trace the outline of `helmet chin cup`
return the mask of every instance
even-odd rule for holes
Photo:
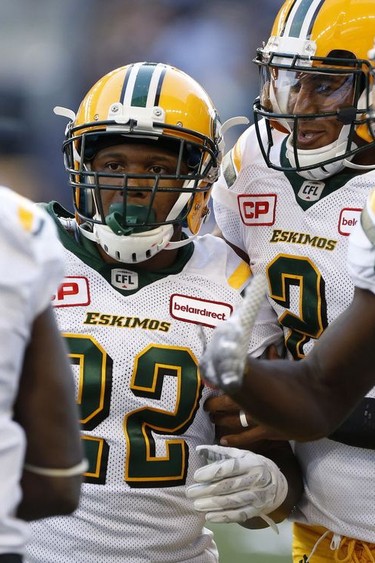
[[[286,155],[292,166],[300,176],[309,180],[323,180],[336,174],[345,168],[347,160],[351,160],[354,156],[348,157],[345,156],[347,146],[348,132],[351,126],[344,125],[337,140],[330,144],[316,149],[309,150],[295,149],[292,133],[288,138],[286,144]],[[329,163],[325,163],[330,159],[339,157],[342,154],[342,158]],[[296,161],[295,152],[297,152],[298,162]],[[353,142],[352,147],[356,148]],[[304,170],[302,168],[310,168]]]
[[[119,262],[130,264],[134,264],[146,261],[162,250],[166,248],[174,233],[173,225],[169,224],[160,226],[154,229],[144,232],[140,232],[127,235],[119,235],[114,233],[110,227],[94,223],[92,232],[86,229],[85,224],[80,224],[79,228],[82,235],[99,245],[110,257]]]

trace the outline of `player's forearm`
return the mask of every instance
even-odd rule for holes
[[[242,387],[232,397],[260,423],[277,429],[290,439],[305,440],[316,439],[328,435],[337,428],[361,399],[375,383],[375,372],[373,367],[375,362],[375,295],[368,291],[356,289],[353,301],[347,310],[333,323],[327,329],[307,357],[299,361],[275,360],[270,361],[249,359]]]
[[[21,482],[22,490],[22,500],[18,507],[17,512],[18,517],[27,521],[35,520],[52,516],[71,514],[78,506],[82,479],[80,475],[68,477],[48,477],[25,471]]]

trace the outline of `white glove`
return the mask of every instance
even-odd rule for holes
[[[274,521],[266,515],[277,509],[285,500],[288,489],[287,480],[272,460],[245,450],[217,445],[203,445],[197,447],[197,451],[210,463],[199,469],[194,473],[194,479],[198,483],[187,487],[186,496],[194,501],[194,507],[197,511],[205,513],[206,521],[217,523],[240,523],[255,517],[261,517],[278,533],[277,527]]]
[[[217,326],[213,333],[211,341],[201,357],[199,366],[203,377],[207,383],[229,392],[239,389],[242,383],[251,333],[260,308],[265,296],[265,279],[259,274],[254,276],[246,291],[244,300],[229,319]]]

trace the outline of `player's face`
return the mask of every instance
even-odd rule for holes
[[[354,91],[352,74],[339,74],[335,75],[326,73],[310,72],[279,71],[277,79],[273,82],[275,95],[283,112],[295,116],[301,116],[293,127],[293,133],[298,149],[310,150],[319,148],[330,144],[337,140],[343,124],[334,116],[328,116],[309,118],[309,115],[336,113],[339,109],[353,105],[353,99]]]
[[[98,152],[92,162],[91,169],[96,172],[112,175],[130,175],[127,179],[126,198],[126,204],[147,206],[151,204],[156,216],[156,222],[164,221],[179,195],[173,188],[180,188],[184,182],[173,179],[164,179],[159,181],[158,188],[163,188],[163,191],[152,191],[155,185],[155,175],[175,175],[178,163],[178,156],[160,147],[154,147],[149,144],[128,144],[124,143],[105,148]],[[124,198],[124,190],[119,189],[113,190],[107,188],[112,185],[118,187],[124,186],[124,177],[101,176],[99,180],[99,185],[105,185],[106,189],[101,189],[101,196],[104,212],[107,213],[111,204],[116,203],[122,203]],[[187,174],[188,170],[186,165],[182,163],[180,174]],[[148,176],[153,176],[146,178],[138,177],[133,179],[131,175]]]

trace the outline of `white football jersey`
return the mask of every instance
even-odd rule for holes
[[[224,159],[222,175],[214,189],[214,206],[217,223],[227,239],[248,253],[253,273],[265,272],[268,280],[269,300],[283,328],[287,351],[290,358],[300,359],[309,351],[328,325],[351,303],[354,287],[347,270],[347,254],[349,235],[360,220],[360,214],[369,191],[375,184],[375,172],[358,175],[349,169],[325,181],[309,181],[294,173],[284,173],[267,167],[259,149],[254,127],[250,127]],[[375,393],[373,389],[346,424],[328,439],[296,445],[295,452],[301,463],[305,479],[305,491],[294,519],[307,523],[324,526],[336,533],[375,543],[374,513],[375,491],[373,484],[375,455],[372,423],[375,413]],[[285,138],[281,133],[272,149],[282,163],[285,158]]]
[[[19,482],[22,472],[25,449],[25,437],[22,428],[12,420],[13,405],[16,399],[25,349],[29,340],[34,319],[46,308],[63,276],[62,248],[56,234],[56,228],[48,214],[33,203],[5,187],[0,187],[0,293],[1,297],[0,332],[0,431],[1,435],[0,446],[0,553],[22,553],[28,534],[28,525],[14,517],[15,510],[21,498]]]
[[[348,258],[348,267],[349,273],[356,286],[363,289],[367,289],[375,293],[375,189],[368,196],[361,218],[349,239]],[[374,187],[375,185],[375,176],[374,178]]]
[[[65,247],[67,275],[54,300],[58,322],[68,344],[77,384],[77,400],[81,409],[83,436],[90,465],[78,509],[72,516],[51,518],[32,524],[33,538],[28,547],[28,563],[115,563],[178,562],[205,563],[217,561],[217,551],[210,531],[204,528],[204,516],[193,510],[192,501],[186,498],[185,487],[193,483],[193,474],[203,463],[196,451],[196,445],[214,443],[214,427],[202,406],[213,391],[202,385],[198,364],[205,338],[209,340],[215,326],[229,317],[232,311],[242,300],[240,292],[248,282],[250,269],[221,239],[207,235],[182,250],[182,258],[170,270],[156,274],[114,264],[107,264],[75,242],[64,230],[61,235]]]

